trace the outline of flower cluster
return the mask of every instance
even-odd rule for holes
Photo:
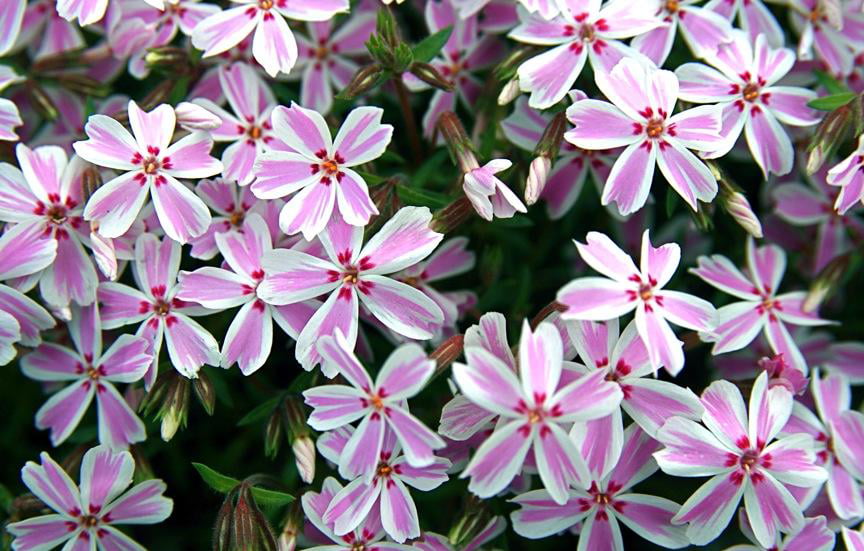
[[[864,417],[859,386],[864,384],[864,306],[856,289],[864,246],[864,0],[855,0],[416,0],[0,0],[0,364],[6,365],[0,398],[7,405],[8,463],[23,466],[20,481],[2,480],[5,541],[14,550],[115,550],[201,548],[234,549],[459,550],[529,547],[537,538],[587,551],[732,545],[731,549],[864,550]],[[163,523],[169,530],[121,531],[118,526]]]

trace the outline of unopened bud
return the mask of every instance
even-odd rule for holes
[[[255,506],[254,499],[248,486],[244,483],[239,490],[236,504],[234,508],[232,522],[232,539],[233,549],[245,551],[252,551],[256,550],[257,537],[256,520],[253,510]]]
[[[854,123],[856,111],[860,117],[861,104],[860,99],[851,102],[836,109],[827,114],[818,126],[810,143],[806,167],[807,173],[811,175],[818,171],[827,159],[831,157],[838,147],[843,142]]]
[[[306,435],[294,440],[292,444],[292,449],[299,474],[304,483],[311,484],[314,479],[315,475],[316,452],[315,445],[310,436]]]
[[[703,232],[710,232],[713,228],[712,214],[713,210],[713,206],[709,203],[705,203],[701,201],[697,201],[697,211],[689,210],[689,211],[697,229]]]
[[[429,355],[429,359],[436,361],[436,374],[442,372],[463,353],[464,345],[464,335],[459,334],[449,338],[442,343]]]
[[[473,496],[469,496],[465,506],[460,517],[452,527],[448,535],[448,540],[453,547],[459,549],[472,540],[482,530],[487,526],[492,515],[481,500]]]
[[[270,416],[265,426],[264,441],[265,439],[265,456],[272,459],[276,457],[281,446],[281,442],[284,437],[283,432],[284,425],[283,420],[283,413],[277,407]]]
[[[522,92],[517,77],[508,81],[504,86],[499,94],[497,101],[498,105],[503,106],[507,105],[516,99]]]
[[[820,271],[813,281],[802,305],[802,310],[807,313],[815,312],[824,302],[838,287],[841,280],[845,274],[852,260],[852,252],[834,258]]]
[[[297,543],[297,537],[303,526],[303,521],[302,510],[298,502],[296,500],[290,507],[283,524],[283,527],[278,540],[278,551],[295,551]]]
[[[447,145],[453,160],[460,168],[463,174],[465,174],[480,167],[473,151],[473,145],[457,115],[451,111],[445,111],[439,117],[437,123],[438,129],[442,137]]]
[[[337,97],[340,99],[351,100],[370,90],[382,82],[386,78],[386,73],[384,69],[381,65],[376,63],[362,67],[356,72],[345,89],[340,92]]]
[[[192,385],[196,396],[208,415],[213,415],[215,408],[215,390],[212,381],[208,375],[201,370],[198,374],[197,378],[192,380]]]
[[[155,86],[152,91],[143,98],[139,104],[142,110],[148,111],[167,101],[176,83],[173,79],[166,79]]]
[[[474,213],[474,209],[467,197],[463,196],[434,213],[430,226],[433,231],[444,234],[452,232],[468,219]]]
[[[98,169],[92,165],[88,165],[82,172],[81,178],[82,192],[85,203],[92,195],[102,184],[102,178]]]
[[[436,88],[447,91],[452,91],[454,88],[453,82],[446,78],[432,65],[428,63],[414,61],[411,65],[410,73],[430,85]]]
[[[59,85],[67,90],[87,96],[106,97],[111,89],[105,84],[84,74],[67,72],[58,74],[54,77]]]
[[[229,492],[217,514],[213,532],[213,545],[214,551],[231,551],[232,522],[233,512],[232,496]]]
[[[537,52],[537,48],[525,46],[514,50],[503,60],[498,64],[494,70],[495,77],[500,81],[518,80],[516,76],[519,66],[525,61],[531,57]]]
[[[56,120],[59,115],[59,111],[53,101],[39,84],[32,80],[27,80],[25,87],[26,93],[36,110],[46,119],[51,121]]]
[[[148,67],[158,69],[179,75],[186,74],[189,70],[190,59],[187,50],[183,48],[172,46],[160,46],[162,47],[150,48],[144,56],[144,61]]]
[[[761,223],[746,197],[741,190],[730,182],[719,168],[713,161],[707,164],[714,174],[718,182],[719,192],[719,204],[736,222],[740,226],[749,234],[756,238],[763,238],[763,233]]]
[[[199,105],[191,102],[181,102],[176,106],[175,110],[177,118],[177,123],[182,127],[190,131],[197,130],[210,130],[218,128],[222,123],[221,119],[210,111]]]
[[[552,166],[552,162],[550,158],[545,156],[541,156],[535,158],[530,164],[528,177],[527,179],[524,197],[527,205],[532,205],[537,202],[545,187]]]

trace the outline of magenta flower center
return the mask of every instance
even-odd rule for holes
[[[170,311],[171,307],[170,303],[160,298],[153,304],[153,310],[156,315],[163,316],[167,315]]]
[[[259,0],[259,8],[263,10],[268,10],[272,8],[274,4],[273,0]]]
[[[339,182],[345,174],[339,170],[341,164],[345,162],[344,158],[338,152],[331,156],[328,156],[326,151],[322,150],[314,154],[322,161],[311,165],[311,170],[312,174],[316,174],[321,173],[320,183],[329,185],[334,177]]]
[[[649,120],[646,125],[645,128],[646,135],[650,138],[656,138],[662,135],[665,129],[664,121],[661,119],[656,117]]]
[[[80,522],[81,526],[86,529],[94,527],[99,524],[99,520],[96,516],[92,515],[85,515],[81,517]]]
[[[676,14],[679,10],[679,0],[667,0],[664,7],[666,11],[670,14]]]
[[[243,224],[245,217],[245,211],[241,209],[236,210],[232,211],[229,217],[229,221],[231,225],[235,227],[239,227]]]
[[[739,461],[740,465],[744,470],[749,472],[759,461],[759,455],[756,451],[752,450],[748,450],[741,455]]]

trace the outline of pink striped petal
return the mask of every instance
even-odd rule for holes
[[[262,256],[272,249],[271,235],[266,223],[258,213],[252,213],[246,217],[242,229],[218,234],[215,238],[220,251],[226,262],[236,273],[240,274],[253,281],[261,278],[262,264]]]
[[[67,517],[55,514],[50,514],[30,518],[22,521],[7,524],[7,529],[15,538],[14,543],[18,549],[52,549],[59,546],[69,539],[74,536],[75,532],[70,532]]]
[[[333,531],[338,535],[343,535],[353,530],[362,523],[369,513],[373,506],[377,504],[381,491],[382,483],[370,484],[365,484],[362,478],[357,478],[339,491],[330,503],[323,516],[323,520],[328,526],[332,526]]]
[[[575,127],[564,134],[567,141],[583,149],[596,150],[608,149],[628,145],[642,139],[641,132],[634,131],[634,121],[611,103],[598,100],[586,99],[572,104],[567,110],[567,118]]]
[[[790,138],[772,113],[768,110],[755,106],[750,109],[745,125],[745,135],[750,151],[766,178],[771,173],[778,175],[785,175],[791,171],[794,153]]]
[[[17,158],[26,182],[32,194],[45,203],[55,202],[48,195],[60,196],[62,181],[68,162],[66,152],[58,146],[42,146],[32,150],[23,144],[18,144],[15,150]]]
[[[329,66],[316,60],[308,64],[302,76],[300,102],[304,105],[308,106],[318,112],[324,114],[328,113],[332,107],[333,101],[333,94]],[[300,51],[304,49],[301,46]]]
[[[712,383],[702,394],[701,398],[705,411],[702,419],[704,423],[723,444],[731,450],[744,450],[756,445],[756,442],[750,442],[747,429],[747,415],[744,402],[741,393],[735,385],[727,381],[720,380]]]
[[[662,305],[661,309],[664,317],[669,321],[679,326],[698,331],[711,332],[715,325],[716,311],[710,303],[693,295],[674,291],[665,290],[655,295],[658,299],[662,299]]]
[[[563,344],[557,329],[550,323],[541,323],[533,332],[526,319],[523,324],[519,348],[519,356],[520,376],[523,392],[535,405],[541,404],[553,395],[559,383],[563,358]]]
[[[109,181],[98,188],[92,195],[86,205],[84,212],[85,220],[98,222],[98,231],[103,237],[114,238],[123,236],[129,229],[135,221],[147,198],[150,185],[146,183],[142,185],[136,172],[128,172]]]
[[[713,105],[696,107],[677,113],[668,119],[668,127],[674,126],[674,136],[677,141],[686,148],[701,151],[714,151],[723,141],[720,132],[722,125],[722,107]]]
[[[633,310],[637,306],[622,283],[598,277],[587,277],[574,280],[558,291],[556,300],[567,307],[566,311],[562,313],[562,319],[569,320],[585,319],[590,320],[607,320],[619,317]]]
[[[736,266],[727,258],[721,255],[699,256],[698,267],[689,271],[715,287],[742,299],[753,299],[759,296],[758,291],[746,276],[740,272]]]
[[[278,7],[279,11],[288,18],[304,21],[329,21],[336,15],[340,13],[347,13],[349,10],[349,0],[292,0],[291,2]]]
[[[716,197],[718,189],[716,179],[708,167],[702,161],[676,140],[665,142],[666,148],[661,144],[657,157],[657,165],[667,181],[672,187],[695,211],[697,207],[697,201],[709,203]]]
[[[623,396],[619,385],[605,379],[605,374],[603,370],[596,370],[591,373],[580,377],[555,393],[549,401],[547,407],[556,409],[560,413],[555,417],[556,422],[585,421],[606,416],[618,407]]]
[[[518,69],[520,87],[531,92],[529,104],[533,109],[544,109],[550,107],[564,98],[581,72],[587,58],[587,52],[584,46],[578,42],[572,42],[557,46],[522,63]]]
[[[169,174],[177,178],[203,178],[210,177],[222,172],[223,166],[221,162],[210,155],[213,145],[213,140],[208,132],[195,131],[176,142],[165,150],[165,158],[170,157],[172,168],[164,170]]]
[[[54,461],[46,452],[41,452],[40,457],[40,464],[30,461],[21,469],[21,477],[23,482],[34,495],[53,510],[58,512],[67,518],[81,512],[78,488],[61,466]]]
[[[253,38],[252,51],[254,58],[271,78],[280,73],[289,73],[297,61],[298,53],[296,41],[290,28],[282,16],[271,10],[266,12],[258,23]]]
[[[357,293],[349,290],[349,293],[333,292],[327,299],[315,312],[306,324],[297,339],[295,355],[305,369],[309,370],[320,362],[321,358],[315,344],[324,336],[335,335],[337,329],[343,333],[349,349],[353,349],[357,339],[359,311],[359,304]],[[325,376],[332,377],[337,372],[324,365]]]
[[[181,260],[181,248],[178,243],[170,239],[160,239],[152,234],[146,233],[139,236],[135,243],[136,272],[142,289],[153,297],[165,298],[168,291],[174,285]]]
[[[129,122],[134,136],[138,145],[138,151],[142,153],[148,152],[148,148],[153,147],[168,154],[168,147],[174,132],[176,121],[176,115],[173,107],[167,104],[162,104],[148,112],[143,111],[136,102],[130,101],[128,105],[128,112]]]
[[[396,435],[402,447],[405,457],[409,464],[415,467],[425,467],[432,464],[435,459],[433,450],[445,447],[445,442],[416,418],[402,408],[394,406],[385,409],[385,416],[388,421],[388,425]]]
[[[517,410],[523,400],[520,384],[514,372],[498,358],[483,348],[470,347],[465,349],[465,353],[467,364],[455,363],[452,368],[454,377],[460,389],[469,399],[487,410],[511,417],[518,416]]]
[[[618,320],[614,319],[607,322],[579,321],[567,323],[568,334],[581,359],[587,366],[601,368],[609,365],[611,349],[614,345],[618,331]]]
[[[164,175],[165,180],[162,184],[158,181],[151,187],[153,203],[160,223],[167,236],[183,245],[193,238],[202,235],[207,229],[211,222],[211,215],[205,204],[187,187],[169,175]]]
[[[427,259],[423,268],[422,275],[427,282],[432,282],[456,276],[469,271],[475,265],[476,259],[475,254],[466,248],[469,242],[466,237],[455,237],[443,242]]]
[[[651,244],[649,230],[646,229],[642,234],[640,267],[642,276],[648,276],[649,280],[653,279],[652,285],[656,288],[664,287],[675,273],[680,262],[681,254],[680,247],[674,243],[669,243],[656,247]]]
[[[313,172],[311,168],[313,164],[306,156],[297,153],[278,151],[268,151],[259,156],[254,168],[256,178],[251,187],[256,196],[262,199],[271,199],[285,196],[318,182],[320,176]]]
[[[457,395],[444,405],[442,411],[438,433],[451,440],[462,441],[466,440],[488,425],[495,415],[471,401],[463,395]]]
[[[769,344],[772,350],[776,354],[782,354],[786,362],[802,373],[807,373],[807,362],[788,330],[780,319],[769,316],[768,321],[764,326],[764,333]]]
[[[221,66],[219,72],[219,81],[227,100],[235,114],[243,119],[256,118],[260,115],[262,107],[260,100],[263,95],[269,94],[267,87],[259,76],[251,66],[243,62],[237,62],[232,64]]]
[[[289,200],[282,209],[279,219],[279,224],[282,231],[289,235],[293,235],[301,231],[308,242],[323,231],[332,215],[336,199],[336,185],[321,183],[306,186]]]
[[[783,31],[772,12],[768,9],[762,1],[757,0],[742,4],[739,13],[739,21],[742,29],[747,30],[751,42],[755,42],[759,34],[764,34],[769,45],[776,47],[784,46],[784,38]]]
[[[382,447],[387,426],[379,411],[368,411],[346,444],[340,457],[339,466],[339,475],[346,479],[362,478],[367,484],[372,483],[377,471],[376,467],[383,458],[382,453]]]
[[[370,267],[364,269],[364,273],[377,274],[386,274],[395,272],[417,263],[427,257],[443,239],[443,235],[430,229],[431,211],[425,207],[404,207],[397,212],[365,245],[359,255],[361,263],[365,260],[365,264]]]
[[[840,518],[845,519],[860,518],[864,512],[864,499],[862,499],[862,489],[858,481],[852,476],[850,472],[837,462],[830,461],[824,466],[828,473],[828,477],[825,489],[833,509]]]
[[[108,446],[97,446],[87,451],[84,455],[81,466],[81,482],[80,486],[82,506],[94,506],[99,510],[123,492],[132,482],[132,476],[134,469],[134,460],[129,452],[123,451],[112,451]]]
[[[675,526],[670,522],[680,508],[678,504],[667,499],[653,496],[637,494],[628,494],[615,498],[614,504],[616,512],[615,517],[625,525],[646,540],[655,544],[674,549],[686,547],[689,543],[684,526]]]
[[[679,96],[682,100],[699,103],[710,103],[730,101],[736,97],[735,92],[738,89],[729,78],[712,67],[699,63],[686,63],[676,68],[675,73],[679,80]]]
[[[165,336],[168,350],[172,365],[182,374],[187,377],[192,378],[204,364],[216,366],[220,364],[220,356],[218,344],[212,335],[198,323],[184,314],[174,313],[166,319]]]
[[[651,364],[655,371],[662,366],[673,376],[680,372],[684,365],[683,343],[678,339],[661,312],[649,308],[643,303],[636,308],[635,321],[640,335],[647,349]]]
[[[593,514],[589,514],[580,531],[580,545],[584,545],[584,549],[611,551],[620,551],[624,549],[621,533],[616,514],[610,514],[603,509],[595,508]],[[586,544],[581,544],[583,540]]]
[[[150,316],[152,308],[150,300],[144,294],[137,290],[122,284],[111,282],[103,282],[99,287],[97,295],[100,305],[100,312],[103,328],[110,329],[133,323],[139,322]]]
[[[335,289],[340,285],[338,275],[331,263],[301,252],[287,249],[276,249],[266,253],[261,260],[266,274],[265,278],[258,287],[258,295],[265,301],[272,304],[289,304],[317,297]]]
[[[731,475],[727,474],[719,474],[704,484],[684,503],[679,511],[671,521],[676,524],[689,523],[686,534],[693,545],[704,545],[718,537],[729,524],[745,490],[751,485],[742,483]]]
[[[632,47],[647,57],[658,66],[662,66],[668,56],[673,44],[678,23],[676,18],[672,21],[636,37],[631,42]]]
[[[106,381],[126,383],[134,382],[142,378],[147,370],[153,358],[149,353],[150,343],[145,339],[126,334],[118,337],[98,360],[98,367],[104,372],[103,377]]]
[[[37,346],[41,341],[40,333],[54,326],[55,322],[49,313],[37,303],[28,297],[5,285],[0,285],[0,309],[13,317],[19,323],[21,343],[28,346]]]
[[[569,435],[577,447],[579,454],[586,464],[592,480],[602,480],[617,463],[621,453],[624,435],[622,418],[620,409],[616,409],[610,415],[582,423],[574,423]]]
[[[857,411],[844,411],[829,423],[832,432],[835,452],[841,464],[854,476],[859,479],[864,479],[864,443],[864,414]]]
[[[729,22],[723,17],[709,10],[692,6],[686,6],[679,10],[678,21],[682,36],[696,56],[703,57],[713,54],[718,44],[732,41],[732,28]]]
[[[587,486],[591,478],[584,460],[580,454],[578,449],[564,430],[557,423],[544,423],[534,434],[533,452],[541,480],[544,486],[554,501],[562,505],[566,504],[569,496],[568,490],[571,485],[582,487]]]
[[[722,307],[717,310],[716,324],[714,331],[717,337],[713,349],[715,355],[742,349],[753,341],[765,325],[765,318],[759,311],[757,302],[740,302]]]
[[[318,350],[325,362],[336,372],[342,375],[357,389],[367,393],[376,388],[368,374],[353,352],[353,342],[345,336],[341,329],[336,328],[332,336],[321,336],[317,344]]]
[[[270,355],[273,338],[273,327],[270,307],[258,298],[246,303],[237,313],[226,334],[222,349],[222,367],[230,367],[236,362],[244,375],[248,376],[264,365]]]
[[[665,381],[660,381],[647,378],[637,378],[626,381],[625,386],[625,397],[621,405],[632,419],[644,430],[650,435],[654,435],[669,417],[678,416],[693,419],[699,419],[704,411],[699,399],[691,390]]]
[[[826,470],[818,464],[813,450],[815,445],[812,437],[807,434],[794,434],[779,439],[767,447],[762,454],[765,470],[782,483],[800,487],[816,487],[826,480]]]
[[[756,379],[750,395],[748,433],[751,445],[761,448],[775,437],[786,424],[792,411],[793,398],[791,392],[783,386],[768,386],[768,372],[762,372]]]
[[[347,223],[357,226],[365,226],[373,215],[378,214],[378,210],[371,198],[366,183],[360,175],[351,169],[345,168],[342,171],[342,177],[336,187],[336,198],[339,211]]]
[[[179,289],[176,296],[185,301],[195,302],[211,309],[218,310],[236,307],[248,302],[251,290],[245,278],[227,270],[207,266],[192,272],[181,272],[179,276]]]
[[[408,485],[423,491],[430,491],[436,488],[448,480],[447,472],[451,466],[449,459],[439,458],[434,458],[434,462],[425,467],[413,467],[406,461],[404,457],[400,457],[393,462],[393,466],[398,468],[399,478]]]
[[[803,307],[807,294],[804,290],[799,292],[787,293],[779,295],[775,298],[776,315],[782,320],[788,323],[796,325],[813,326],[823,325],[833,323],[819,317],[818,312],[806,312]]]
[[[31,223],[21,223],[13,225],[7,229],[0,239],[0,278],[6,280],[36,273],[50,266],[56,260],[58,245],[50,232],[45,232],[44,224],[37,222]]]
[[[654,173],[654,169],[657,159],[657,147],[652,147],[650,142],[630,144],[617,158],[607,179],[602,193],[601,204],[608,205],[614,201],[617,205],[618,211],[623,215],[627,215],[637,211],[643,207],[648,197]]]
[[[97,165],[120,170],[134,170],[137,166],[131,161],[138,151],[138,145],[132,135],[116,120],[104,115],[97,114],[91,116],[85,126],[85,131],[89,139],[85,141],[79,141],[72,144],[75,151],[82,159]]]
[[[344,385],[323,385],[306,390],[303,394],[306,404],[314,409],[308,419],[310,426],[319,431],[331,430],[345,425],[361,418],[368,412],[369,408],[363,405],[366,394],[354,388]]]
[[[262,14],[259,10],[253,10],[250,15],[249,6],[243,5],[222,11],[208,17],[196,26],[191,37],[193,46],[204,51],[203,57],[209,57],[223,53],[237,45],[253,32],[261,18]]]
[[[325,120],[319,113],[302,107],[293,103],[290,109],[280,106],[273,110],[271,117],[275,134],[293,150],[313,161],[317,160],[316,153],[322,151],[328,152],[332,145],[330,133]]]
[[[737,456],[730,453],[714,432],[708,430],[692,420],[681,417],[672,417],[656,433],[657,440],[667,447],[653,454],[663,472],[676,476],[711,476],[730,471],[728,463],[731,459],[737,460]]]
[[[376,107],[358,107],[350,112],[343,123],[333,143],[333,151],[343,157],[345,166],[352,167],[368,162],[381,156],[384,152],[392,137],[393,127],[387,124],[381,124],[383,110]]]
[[[747,266],[758,290],[764,291],[765,294],[774,294],[778,288],[786,267],[786,256],[784,251],[776,245],[768,245],[757,248],[754,240],[748,238],[747,255]]]
[[[479,323],[468,328],[465,335],[465,348],[477,346],[484,348],[515,372],[516,368],[515,360],[507,339],[506,320],[499,312],[489,312],[480,317]]]
[[[438,305],[421,291],[415,288],[387,277],[376,275],[363,275],[362,280],[365,285],[359,297],[370,313],[390,329],[406,337],[417,339],[428,339],[443,325],[443,313]]]
[[[532,442],[531,431],[523,430],[523,420],[511,422],[497,428],[493,434],[485,441],[475,453],[471,461],[462,473],[461,477],[472,477],[468,488],[479,497],[484,498],[493,496],[506,488],[516,475],[521,471],[526,456]]]
[[[36,427],[42,430],[50,428],[52,444],[56,446],[63,442],[75,429],[92,401],[95,391],[95,387],[90,380],[79,380],[53,395],[36,413]]]
[[[818,123],[822,118],[816,110],[810,108],[807,104],[818,97],[814,91],[802,88],[783,86],[773,86],[763,90],[762,101],[782,123],[795,126],[810,126]]]
[[[82,365],[80,357],[71,350],[53,343],[43,343],[32,352],[21,358],[21,369],[25,376],[40,381],[67,381],[80,379],[80,374],[77,368]]]
[[[375,388],[382,396],[386,396],[389,401],[398,401],[412,397],[422,390],[426,385],[435,370],[435,361],[428,358],[422,348],[415,344],[405,344],[394,350],[385,362],[377,376]]]
[[[4,222],[25,222],[32,219],[31,213],[37,206],[37,200],[20,170],[8,164],[1,164],[0,170],[0,216]]]
[[[157,524],[169,517],[173,509],[173,501],[163,496],[166,486],[162,480],[149,480],[136,485],[118,499],[114,501],[104,510],[105,514],[110,514],[113,523],[122,524]]]
[[[402,544],[406,539],[419,537],[420,533],[417,511],[413,500],[403,482],[395,476],[382,483],[381,498],[381,521],[385,531],[395,541]]]
[[[15,44],[18,38],[27,5],[26,0],[9,0],[0,7],[0,55],[5,55]]]
[[[535,490],[516,496],[512,501],[521,507],[511,513],[511,520],[514,531],[521,536],[532,539],[539,539],[556,534],[576,525],[594,509],[590,506],[586,507],[582,505],[590,503],[589,496],[570,490],[568,502],[562,505],[553,500],[546,490]]]
[[[804,520],[800,507],[788,490],[768,473],[757,482],[751,477],[753,483],[746,485],[744,496],[745,506],[749,523],[758,542],[764,547],[772,546],[777,538],[778,531],[789,533],[795,533],[803,527]]]
[[[652,454],[660,448],[660,443],[648,435],[635,424],[631,424],[625,431],[623,444],[619,459],[609,477],[608,485],[614,484],[619,487],[619,493],[624,491],[656,472],[658,468],[656,461],[652,460]]]
[[[58,233],[56,257],[52,265],[48,267],[40,280],[40,293],[47,304],[59,307],[65,307],[72,301],[83,306],[95,302],[98,279],[95,268],[87,252],[77,237],[78,236]]]
[[[97,401],[99,441],[115,448],[126,448],[130,444],[144,441],[146,437],[145,427],[143,423],[111,383],[102,383],[97,385]]]

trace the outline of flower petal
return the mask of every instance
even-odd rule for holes
[[[653,454],[663,472],[676,476],[711,476],[730,471],[729,460],[737,461],[737,456],[731,453],[713,433],[692,420],[681,417],[672,417],[657,431],[656,439],[667,447]]]
[[[193,378],[203,364],[218,366],[221,362],[218,344],[213,336],[199,324],[184,314],[175,313],[166,318],[165,329],[165,338],[172,365],[185,377]]]
[[[204,52],[203,56],[208,57],[220,54],[229,50],[245,39],[256,27],[260,18],[260,13],[257,9],[249,16],[249,6],[241,5],[236,7],[219,12],[208,17],[196,26],[191,37],[193,45]]]
[[[681,506],[665,498],[639,494],[628,494],[616,497],[615,502],[617,519],[644,539],[658,545],[668,548],[685,548],[689,543],[685,527],[672,525],[671,521]]]
[[[23,482],[34,495],[53,510],[58,512],[67,518],[80,512],[80,504],[79,491],[72,480],[59,464],[54,461],[45,451],[40,454],[40,464],[30,461],[21,469],[21,477]]]
[[[99,510],[123,492],[132,482],[132,476],[134,469],[134,461],[130,453],[126,451],[113,451],[107,446],[102,445],[89,449],[84,455],[81,465],[81,483],[80,487],[82,506],[94,506]]]
[[[623,215],[627,215],[637,211],[643,207],[648,197],[654,173],[654,169],[657,159],[657,147],[652,147],[650,142],[630,144],[617,158],[607,179],[602,193],[601,204],[608,205],[614,201],[617,205],[618,211]]]
[[[710,256],[699,256],[698,261],[698,267],[689,271],[713,286],[725,292],[746,300],[751,300],[759,297],[759,292],[745,275],[727,258],[721,255],[714,255]]]
[[[758,542],[764,547],[772,546],[776,542],[778,530],[787,533],[795,533],[803,527],[804,519],[801,508],[786,488],[769,474],[765,474],[758,482],[751,476],[752,484],[747,484],[744,496],[745,506],[749,523]]]
[[[420,537],[419,521],[415,504],[403,482],[398,477],[393,477],[382,483],[381,498],[381,521],[385,531],[396,542],[401,543],[408,539]]]
[[[339,462],[339,475],[348,480],[360,477],[366,484],[371,484],[377,472],[377,466],[382,459],[382,447],[387,426],[381,414],[375,410],[366,414],[344,447]]]
[[[747,428],[748,424],[745,406],[740,390],[733,384],[723,379],[712,383],[702,394],[701,398],[705,411],[702,419],[704,423],[717,438],[730,450],[745,450],[757,444],[749,440]]]
[[[454,379],[465,396],[488,411],[495,412],[510,417],[518,415],[517,410],[523,400],[521,386],[514,372],[498,358],[485,349],[477,347],[467,347],[465,351],[467,365],[458,362],[453,364],[452,369]]]
[[[536,404],[541,403],[553,395],[559,383],[563,358],[563,344],[558,330],[550,323],[541,323],[533,332],[526,319],[523,324],[519,348],[519,355],[520,377],[524,394]]]
[[[262,263],[266,276],[259,285],[257,293],[266,302],[279,305],[295,303],[322,295],[336,289],[340,284],[338,274],[331,263],[305,253],[288,249],[275,249],[263,254]]]
[[[475,453],[471,461],[461,474],[462,478],[471,477],[468,489],[479,497],[484,498],[491,497],[505,489],[512,480],[522,469],[526,455],[532,443],[531,430],[523,430],[524,424],[521,420],[507,423],[498,427],[490,437],[484,441]]]
[[[279,106],[273,110],[271,117],[275,134],[293,150],[311,160],[319,159],[315,154],[322,151],[327,152],[331,149],[331,134],[323,117],[317,112],[292,104],[290,108]]]
[[[404,456],[410,465],[416,467],[425,467],[431,465],[435,459],[433,450],[445,447],[446,443],[432,431],[406,410],[396,406],[385,408],[385,416],[389,422],[388,426],[392,429],[403,449]]]
[[[248,376],[264,365],[271,353],[273,338],[273,326],[270,307],[258,298],[246,303],[237,313],[225,336],[221,353],[222,357],[221,367],[229,367],[236,362],[244,375]]]
[[[558,291],[556,300],[568,308],[561,315],[563,320],[608,320],[617,318],[631,311],[636,307],[636,303],[622,283],[604,278],[594,277],[584,277],[573,280]]]
[[[6,280],[36,273],[48,267],[55,261],[57,254],[57,240],[53,238],[50,232],[46,232],[44,224],[40,223],[21,223],[10,226],[0,238],[0,278]]]
[[[366,308],[380,321],[390,329],[404,336],[415,339],[428,339],[443,325],[443,313],[438,305],[421,291],[409,285],[394,280],[388,277],[376,275],[363,275],[361,280],[364,285],[361,289],[360,298]]]
[[[117,120],[104,115],[96,114],[90,116],[85,126],[85,132],[89,139],[85,141],[78,141],[73,144],[74,150],[81,158],[96,165],[121,170],[133,170],[137,167],[132,160],[138,152],[138,145],[133,137]]]
[[[91,402],[95,392],[95,386],[87,379],[72,384],[52,396],[36,413],[36,428],[41,429],[51,429],[51,443],[56,446],[65,441],[78,425]]]
[[[743,483],[729,474],[719,474],[705,483],[682,505],[679,511],[671,521],[676,524],[689,523],[686,534],[693,545],[704,545],[718,537],[729,524],[745,490],[750,485]]]
[[[144,441],[146,437],[144,424],[112,384],[106,382],[97,384],[98,435],[100,443],[104,443],[115,449],[126,449],[130,444]]]
[[[556,392],[549,401],[547,407],[557,410],[556,422],[585,421],[606,416],[618,407],[623,396],[619,385],[605,379],[606,373],[602,370],[596,370],[590,374],[582,375]],[[493,388],[492,392],[498,390]]]
[[[587,51],[578,41],[559,45],[522,63],[517,70],[521,89],[532,92],[528,104],[535,109],[546,109],[557,103],[564,98],[583,69],[587,56]]]
[[[383,108],[363,106],[353,109],[345,119],[333,143],[333,151],[344,159],[344,166],[351,167],[364,164],[381,156],[392,139],[393,127],[388,124],[381,124]]]
[[[717,181],[710,169],[702,161],[675,139],[665,142],[665,148],[661,142],[657,156],[657,166],[669,184],[695,211],[698,201],[709,203],[714,200],[718,192]]]
[[[677,337],[662,314],[648,305],[640,304],[636,309],[635,320],[639,334],[647,348],[652,367],[656,370],[663,366],[672,376],[677,375],[684,366],[683,344]]]
[[[370,266],[362,271],[365,273],[378,274],[392,273],[413,265],[427,257],[443,239],[443,235],[430,229],[432,214],[427,207],[404,207],[397,212],[365,245],[359,255],[361,264]]]
[[[143,482],[136,485],[118,499],[114,501],[104,509],[105,514],[110,514],[112,524],[157,524],[169,517],[173,509],[173,501],[163,495],[167,487],[163,481],[156,479]]]
[[[864,436],[864,414],[857,411],[844,411],[829,423],[832,431],[835,452],[842,465],[854,476],[859,479],[864,479],[864,448],[862,444]]]
[[[85,220],[98,222],[98,231],[103,237],[116,238],[123,236],[133,224],[145,202],[147,198],[150,185],[139,177],[142,173],[128,172],[113,179],[99,187],[91,196],[86,205],[84,212]]]
[[[591,507],[584,507],[582,503],[589,503],[588,497],[571,490],[567,502],[563,505],[553,500],[547,490],[535,490],[515,496],[511,501],[521,506],[511,513],[511,521],[515,532],[521,536],[532,539],[539,539],[556,534],[576,525],[592,511]]]
[[[102,378],[108,381],[126,383],[134,382],[142,378],[147,370],[153,358],[149,353],[150,343],[142,338],[125,334],[119,336],[98,360],[100,371],[104,372]]]
[[[571,485],[582,487],[587,486],[591,478],[584,460],[580,454],[578,449],[563,428],[555,423],[544,423],[534,434],[533,452],[541,480],[544,486],[554,500],[561,505],[566,504],[569,496],[568,490]]]
[[[298,53],[296,40],[290,28],[284,18],[273,9],[265,13],[257,25],[253,38],[252,51],[254,58],[271,78],[275,77],[279,73],[289,73],[297,61]]]
[[[592,150],[600,150],[629,145],[642,139],[641,125],[635,122],[614,105],[607,102],[590,99],[585,99],[572,104],[567,110],[567,118],[575,127],[565,133],[565,139],[580,148]]]
[[[765,470],[782,483],[800,487],[816,487],[826,480],[826,470],[818,465],[813,451],[814,447],[814,439],[808,434],[793,434],[779,439],[764,449],[763,456]]]
[[[750,110],[744,126],[746,140],[752,155],[766,178],[771,173],[781,176],[789,173],[792,169],[794,152],[790,138],[771,111],[754,106]]]
[[[693,419],[699,419],[704,411],[699,398],[691,390],[666,381],[655,380],[648,378],[633,378],[624,382],[626,390],[622,406],[631,418],[644,430],[652,437],[670,416],[678,416]]]

